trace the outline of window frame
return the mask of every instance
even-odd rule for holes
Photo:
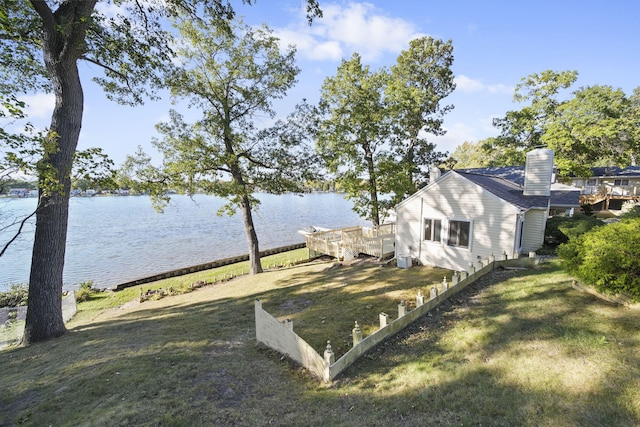
[[[423,218],[423,241],[438,244],[442,244],[443,228],[443,220],[438,218]],[[427,229],[427,223],[429,223],[431,233],[428,239],[426,235]],[[435,225],[439,225],[436,227]]]
[[[454,248],[457,248],[471,250],[472,245],[473,231],[473,221],[468,219],[451,219],[448,221],[447,234],[447,246]],[[454,224],[467,224],[466,245],[461,245],[460,242],[464,234],[462,233],[460,228],[455,226]],[[452,242],[452,232],[457,228],[455,238],[455,243]]]
[[[614,186],[629,186],[629,179],[625,179],[619,178],[621,179],[614,179]]]

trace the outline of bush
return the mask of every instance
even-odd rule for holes
[[[565,269],[587,284],[592,285],[600,292],[614,294],[624,293],[630,296],[636,301],[640,301],[640,218],[632,217],[605,226],[594,228],[558,248],[558,254],[562,261]]]
[[[625,212],[621,215],[620,219],[636,218],[640,218],[640,205],[635,204],[631,204],[627,205],[626,202],[623,206],[623,208],[627,207],[622,211]]]
[[[545,242],[552,246],[557,246],[560,244],[567,243],[569,240],[574,239],[589,231],[594,227],[604,225],[602,221],[593,216],[579,215],[571,217],[554,217],[547,220],[545,234]]]
[[[0,292],[0,307],[10,307],[25,306],[27,305],[28,291],[28,284],[21,284],[19,285],[11,285],[10,290],[4,292]]]
[[[96,291],[93,287],[93,281],[87,281],[80,283],[79,288],[75,292],[75,296],[76,302],[84,302],[90,300],[92,296]]]

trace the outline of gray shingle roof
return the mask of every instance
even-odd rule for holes
[[[509,166],[507,167],[498,167],[478,168],[460,169],[456,169],[456,172],[460,172],[484,175],[493,176],[503,178],[524,187],[525,166]]]
[[[522,187],[511,181],[501,177],[455,171],[462,176],[511,204],[522,209],[541,208],[547,208],[549,201],[548,196],[524,196]]]
[[[630,166],[625,168],[613,167],[598,167],[592,168],[592,177],[640,177],[640,166]]]
[[[463,169],[456,170],[456,172],[463,174],[464,176],[471,175],[487,176],[497,178],[508,181],[516,185],[519,189],[521,198],[531,197],[533,196],[525,196],[521,195],[524,184],[525,166],[510,166],[508,167],[493,167],[485,168]],[[578,189],[572,191],[567,189],[557,190],[551,189],[551,206],[564,207],[580,207],[579,201],[580,193]],[[531,201],[521,200],[517,203],[514,203],[515,197],[510,200],[501,196],[496,192],[499,192],[498,187],[493,190],[488,186],[483,187],[502,198],[519,207],[527,208],[526,206],[531,203],[539,203],[539,201]],[[480,185],[482,185],[478,182],[474,181]]]

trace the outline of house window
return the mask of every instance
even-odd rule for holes
[[[593,178],[587,180],[587,186],[592,186],[590,187],[597,186],[597,179]]]
[[[424,240],[439,242],[441,241],[441,229],[442,221],[437,219],[425,219],[424,232]]]
[[[449,233],[448,246],[469,247],[470,227],[471,222],[463,221],[449,221]]]
[[[628,186],[629,184],[629,179],[615,179],[614,181],[614,185],[617,186]]]

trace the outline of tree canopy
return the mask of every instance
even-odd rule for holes
[[[533,74],[523,79],[516,89],[514,100],[518,102],[529,102],[522,109],[507,112],[504,118],[494,119],[494,124],[501,132],[499,137],[485,141],[483,145],[484,150],[494,155],[493,165],[505,165],[524,164],[525,153],[536,146],[545,145],[556,152],[555,158],[560,174],[574,174],[580,176],[589,176],[591,166],[627,166],[636,162],[640,153],[640,132],[639,87],[628,97],[622,90],[605,85],[582,87],[561,98],[577,80],[578,75],[576,71],[557,72],[550,70],[538,74]]]
[[[428,135],[443,135],[442,117],[454,107],[440,103],[455,87],[451,67],[453,60],[451,41],[445,42],[428,37],[411,40],[409,49],[400,53],[394,66],[389,69],[371,70],[356,52],[350,59],[342,61],[335,76],[325,79],[321,92],[320,109],[322,116],[318,130],[318,149],[339,184],[354,203],[354,211],[378,226],[390,208],[428,182],[429,166],[442,160],[445,154],[435,152],[435,145],[428,140]]]
[[[372,221],[374,225],[380,225],[380,211],[378,178],[381,174],[381,164],[388,160],[388,154],[384,147],[389,134],[390,124],[390,117],[385,109],[384,92],[389,75],[384,71],[374,72],[367,66],[362,64],[361,56],[357,53],[352,55],[351,59],[342,61],[335,76],[326,79],[321,90],[320,110],[326,115],[319,126],[317,146],[330,172],[335,173],[338,181],[354,204],[354,209],[359,215]]]
[[[453,46],[450,39],[446,42],[430,37],[421,37],[411,41],[408,49],[401,52],[391,69],[389,82],[385,90],[386,101],[392,117],[392,135],[390,142],[394,156],[406,174],[405,180],[396,177],[387,191],[394,194],[393,203],[397,203],[427,183],[429,175],[429,166],[440,162],[445,154],[435,151],[435,144],[428,141],[429,136],[439,136],[445,133],[442,127],[444,115],[453,109],[453,105],[442,105],[442,100],[452,93],[455,88],[453,72],[450,68],[453,64]]]
[[[295,63],[295,50],[291,47],[282,52],[277,40],[267,27],[257,28],[231,23],[228,28],[221,28],[211,21],[182,20],[176,24],[183,41],[177,51],[180,64],[167,81],[174,98],[187,100],[190,107],[198,111],[202,117],[193,122],[188,122],[183,115],[173,109],[170,113],[170,120],[156,125],[162,137],[153,142],[165,159],[161,170],[153,172],[150,182],[155,176],[162,179],[152,189],[152,194],[162,199],[168,188],[184,189],[191,194],[200,191],[228,199],[224,211],[233,214],[238,208],[241,212],[248,241],[251,273],[261,273],[258,239],[251,212],[260,203],[252,194],[257,190],[278,193],[289,191],[302,191],[304,181],[313,177],[314,164],[306,130],[306,121],[310,116],[310,106],[303,104],[285,120],[279,120],[271,127],[259,130],[255,122],[261,116],[275,117],[271,101],[283,97],[295,83],[299,70]]]

